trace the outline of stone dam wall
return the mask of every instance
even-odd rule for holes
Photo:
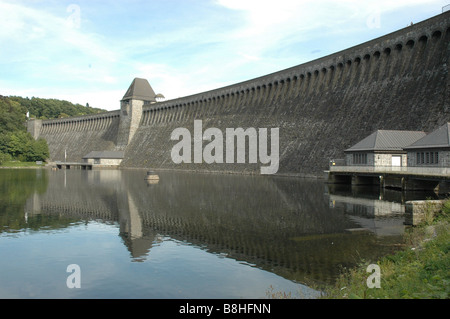
[[[36,139],[41,137],[46,139],[49,146],[51,161],[64,161],[66,153],[67,155],[67,161],[72,161],[81,162],[83,157],[93,150],[114,150],[117,142],[120,117],[120,111],[113,111],[100,114],[59,119],[36,121],[30,121],[28,124],[28,129]]]
[[[143,106],[138,126],[125,149],[125,156],[121,167],[250,173],[260,173],[261,163],[228,164],[206,163],[175,164],[171,158],[171,149],[177,142],[170,139],[172,131],[179,127],[188,128],[193,135],[194,120],[202,120],[203,130],[213,127],[225,132],[226,128],[279,128],[279,147],[280,161],[278,174],[301,175],[319,175],[327,168],[330,159],[344,157],[344,150],[378,129],[417,130],[431,131],[450,120],[449,92],[450,12],[446,12],[432,18],[365,43],[295,67],[226,87],[181,98]],[[53,160],[60,160],[66,147],[70,160],[81,160],[82,156],[93,150],[111,150],[117,147],[120,110],[99,115],[68,119],[43,121],[42,127],[34,137],[42,136],[48,140]]]

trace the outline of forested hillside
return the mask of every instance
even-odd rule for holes
[[[78,104],[74,104],[70,102],[62,100],[53,99],[31,98],[26,98],[14,96],[10,96],[9,99],[13,101],[17,102],[22,106],[28,111],[31,118],[44,119],[60,118],[67,117],[101,113],[106,111],[98,108],[91,108],[88,104],[85,106]]]
[[[84,115],[105,112],[105,110],[100,109],[55,99],[25,98],[15,96],[7,97],[0,95],[0,164],[6,161],[16,160],[23,161],[43,161],[49,156],[49,152],[47,142],[43,139],[36,140],[27,132],[26,128],[27,112],[30,118],[45,119]]]

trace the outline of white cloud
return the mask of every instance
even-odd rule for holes
[[[32,75],[43,78],[57,79],[72,78],[79,76],[81,80],[98,80],[111,76],[106,68],[99,70],[103,73],[93,78],[91,73],[88,78],[80,69],[80,61],[88,61],[102,65],[115,62],[118,58],[115,52],[107,47],[99,36],[94,34],[85,32],[81,29],[75,27],[67,22],[69,13],[64,13],[60,16],[53,15],[45,11],[11,3],[0,3],[0,19],[1,23],[0,34],[0,43],[8,43],[8,47],[13,48],[14,52],[6,50],[0,51],[0,57],[3,62],[27,62],[27,72],[24,76]],[[48,62],[43,65],[42,61]]]
[[[440,7],[442,0],[400,0],[396,1],[380,0],[342,0],[338,1],[330,0],[319,1],[315,0],[280,0],[276,1],[270,0],[216,0],[217,4],[231,10],[235,10],[243,13],[244,23],[231,35],[231,39],[241,39],[240,44],[245,50],[247,55],[260,56],[266,50],[278,47],[287,40],[301,42],[317,36],[317,30],[328,34],[341,31],[341,26],[364,27],[375,14],[378,18],[387,12],[400,11],[408,7],[423,5]]]

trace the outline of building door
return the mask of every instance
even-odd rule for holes
[[[401,156],[392,156],[392,166],[395,167],[400,167],[401,165]]]

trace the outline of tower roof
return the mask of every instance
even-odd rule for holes
[[[147,80],[142,78],[135,78],[129,87],[122,100],[134,99],[154,102],[156,101],[155,97],[156,95],[154,91]]]

